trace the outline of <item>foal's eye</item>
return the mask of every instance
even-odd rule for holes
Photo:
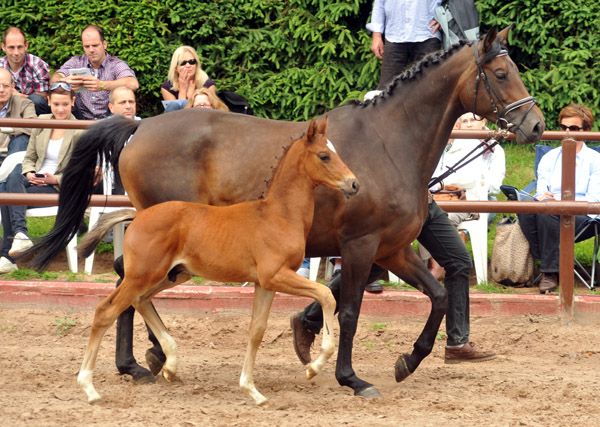
[[[498,80],[502,81],[506,80],[507,76],[507,74],[503,72],[496,72],[495,75]]]
[[[321,161],[326,162],[327,162],[331,159],[330,158],[329,154],[325,153],[319,153],[319,157]]]

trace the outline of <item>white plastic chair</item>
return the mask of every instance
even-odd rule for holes
[[[479,213],[479,219],[463,221],[459,225],[457,230],[467,230],[471,243],[474,264],[478,283],[486,283],[488,280],[488,250],[487,246],[488,238],[488,223],[489,213]],[[467,200],[487,200],[488,186],[480,186],[476,192],[467,192]]]
[[[123,254],[123,244],[125,229],[125,223],[121,223],[113,226],[113,243],[114,259],[116,259]],[[101,214],[116,211],[126,207],[91,207],[89,221],[89,230],[93,229],[97,223]],[[103,166],[103,191],[104,195],[112,195],[113,177],[113,171],[111,166],[104,163]],[[94,251],[85,261],[84,273],[88,274],[92,274],[94,257]]]
[[[5,181],[10,173],[12,172],[17,165],[21,164],[26,153],[24,150],[19,152],[13,153],[6,157],[0,166],[0,182]],[[75,235],[68,244],[66,250],[69,269],[76,274],[78,270],[76,247],[77,243],[77,238]],[[43,217],[56,216],[59,208],[55,206],[53,207],[38,207],[26,209],[26,217]]]

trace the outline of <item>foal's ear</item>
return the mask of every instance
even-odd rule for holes
[[[315,137],[316,136],[317,128],[317,121],[315,117],[309,124],[308,130],[306,132],[306,141],[307,143],[311,143]]]
[[[318,127],[318,132],[322,135],[324,136],[326,134],[326,130],[328,122],[328,116],[325,116],[325,117]]]
[[[498,34],[496,25],[495,27],[494,25],[488,32],[485,37],[483,43],[483,52],[484,54],[490,51],[493,44]]]
[[[508,34],[513,27],[514,27],[515,23],[513,22],[507,27],[498,33],[497,37],[496,37],[499,42],[505,46],[506,46],[507,42]]]

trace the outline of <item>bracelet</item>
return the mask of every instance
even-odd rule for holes
[[[104,86],[103,81],[100,81],[100,89],[103,90],[104,90]]]

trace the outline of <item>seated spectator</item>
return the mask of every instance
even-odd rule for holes
[[[116,87],[125,85],[133,90],[137,90],[139,85],[134,72],[125,62],[107,53],[107,43],[102,29],[96,26],[90,25],[83,30],[81,36],[85,55],[72,57],[62,65],[52,78],[52,82],[64,79],[77,93],[74,114],[77,119],[97,120],[106,117],[108,113],[109,92]],[[80,69],[87,69],[88,75],[81,75]],[[73,70],[77,70],[74,75]]]
[[[59,192],[63,171],[67,164],[74,146],[84,130],[46,129],[35,128],[31,134],[31,139],[22,165],[17,166],[8,177],[5,183],[0,184],[0,192],[17,193],[48,193],[55,194]],[[32,246],[32,242],[29,238],[26,222],[26,206],[0,206],[4,235],[0,263],[0,274],[8,273],[18,269],[12,256]],[[52,114],[40,117],[45,119],[68,120],[76,120],[71,113],[74,100],[74,94],[71,87],[65,82],[56,82],[50,86],[49,99]]]
[[[210,90],[204,87],[194,91],[187,102],[184,108],[186,109],[191,108],[202,108],[215,109],[223,111],[230,111],[226,104],[216,95]]]
[[[195,49],[189,46],[184,45],[176,49],[172,56],[171,62],[168,74],[168,78],[161,86],[161,92],[165,106],[165,113],[178,110],[183,109],[195,90],[203,87],[209,89],[216,97],[216,88],[213,80],[210,79],[206,73],[201,67],[199,57]]]
[[[36,115],[51,113],[47,101],[47,93],[49,85],[49,67],[47,63],[38,57],[27,53],[29,46],[24,33],[21,29],[14,27],[9,27],[3,34],[1,46],[6,55],[0,59],[0,67],[8,69],[11,73],[14,84],[13,94],[24,98],[28,98],[34,103],[35,107]]]
[[[540,293],[552,292],[557,288],[559,276],[560,236],[560,219],[559,215],[535,214],[519,214],[518,217],[521,228],[530,245],[531,251],[535,259],[541,262],[542,278],[539,285]],[[576,141],[575,200],[593,202],[600,202],[600,153],[588,148],[583,141]],[[537,185],[535,197],[540,200],[561,200],[562,160],[562,147],[556,147],[541,158],[537,171]],[[592,112],[587,106],[576,104],[570,104],[561,110],[559,114],[559,125],[562,131],[571,130],[575,139],[577,131],[590,131],[593,125],[594,119]],[[584,215],[577,215],[575,219],[575,230],[589,218]],[[594,232],[591,226],[579,239],[583,240],[593,236]]]
[[[120,86],[110,91],[108,107],[112,115],[120,115],[131,119],[142,120],[136,116],[136,105],[135,92],[126,86]]]
[[[0,117],[5,118],[36,118],[35,109],[33,102],[13,93],[14,85],[11,74],[7,69],[0,68]],[[31,128],[18,128],[0,128],[0,163],[10,154],[20,151],[26,151],[31,133]]]

